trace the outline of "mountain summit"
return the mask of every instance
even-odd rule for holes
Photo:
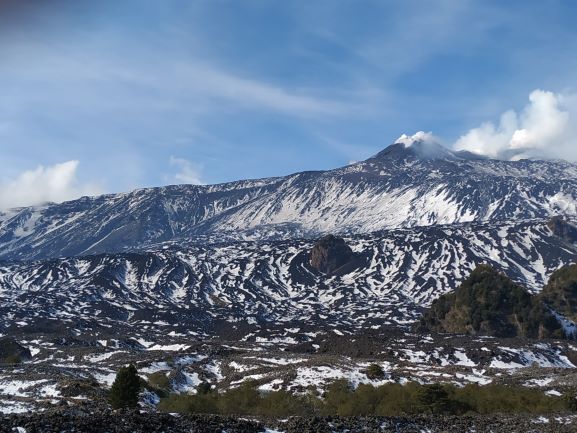
[[[394,143],[383,150],[373,157],[378,160],[387,159],[402,160],[481,160],[488,159],[484,156],[465,151],[453,151],[440,144],[432,134],[420,131],[411,136],[404,134],[399,137]]]

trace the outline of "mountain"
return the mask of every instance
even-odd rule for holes
[[[56,404],[71,408],[105,395],[120,367],[133,363],[150,383],[165,384],[161,391],[156,386],[143,393],[143,405],[153,408],[165,392],[189,393],[208,385],[220,393],[251,381],[263,392],[278,390],[322,395],[337,378],[352,385],[395,383],[511,384],[517,387],[533,387],[542,396],[572,396],[577,349],[570,341],[532,339],[575,335],[575,267],[565,265],[577,262],[577,166],[563,161],[499,161],[464,152],[454,152],[432,142],[405,137],[367,160],[334,170],[206,186],[168,186],[7,211],[0,215],[0,335],[0,361],[23,363],[4,370],[0,382],[0,409],[27,412]],[[385,374],[382,379],[370,379],[365,371],[377,363]],[[438,332],[470,333],[447,335]]]
[[[505,161],[488,159],[466,152],[454,152],[432,142],[403,139],[365,161],[334,170],[298,173],[288,176],[204,186],[183,185],[143,189],[128,193],[89,197],[67,202],[11,210],[0,213],[0,260],[9,261],[29,260],[131,251],[152,248],[166,242],[188,245],[248,240],[268,241],[301,238],[316,238],[328,233],[348,235],[392,229],[474,222],[504,222],[551,217],[559,214],[577,216],[577,165],[562,161]]]
[[[552,233],[545,220],[520,222],[430,226],[383,231],[346,237],[344,241],[329,240],[316,243],[312,240],[252,241],[197,246],[182,246],[175,242],[137,252],[116,253],[8,264],[0,267],[0,316],[10,318],[0,324],[0,332],[9,328],[20,331],[50,328],[44,320],[58,322],[68,329],[114,331],[126,326],[139,333],[185,332],[197,335],[212,335],[234,328],[245,335],[298,328],[302,333],[327,328],[356,330],[387,325],[403,325],[417,321],[423,312],[436,298],[455,289],[476,266],[486,263],[506,273],[515,281],[537,293],[545,284],[550,274],[565,264],[577,261],[577,247]],[[329,259],[334,252],[346,252],[347,262],[329,275],[311,265],[312,252],[320,247],[327,249]]]

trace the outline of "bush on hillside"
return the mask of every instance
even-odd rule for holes
[[[369,365],[365,371],[364,371],[367,377],[372,380],[379,380],[384,378],[385,377],[385,373],[381,366],[377,364],[374,363]]]
[[[136,407],[138,404],[138,397],[141,387],[141,382],[135,366],[131,364],[127,367],[122,367],[117,374],[114,382],[110,390],[109,398],[111,404],[114,409]]]

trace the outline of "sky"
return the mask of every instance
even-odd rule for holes
[[[550,157],[577,160],[577,2],[568,0],[299,0],[0,0],[0,209],[75,198],[82,195],[127,191],[136,188],[181,183],[207,184],[339,167],[369,157],[393,142],[401,135],[425,131],[448,147],[469,150],[499,158]]]

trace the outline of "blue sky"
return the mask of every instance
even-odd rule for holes
[[[217,183],[238,179],[281,175],[303,170],[334,168],[368,157],[394,141],[400,134],[429,130],[446,145],[474,146],[485,136],[481,150],[489,152],[487,141],[498,142],[507,131],[530,130],[542,110],[527,98],[537,89],[549,92],[541,99],[554,117],[537,131],[572,122],[571,117],[577,82],[577,2],[566,0],[511,1],[475,0],[370,1],[358,0],[283,1],[263,0],[74,0],[9,0],[0,3],[0,208],[46,200],[60,200],[86,193],[123,191],[138,187],[187,182]],[[516,110],[513,125],[500,116],[508,110]],[[568,140],[564,150],[576,144]]]

